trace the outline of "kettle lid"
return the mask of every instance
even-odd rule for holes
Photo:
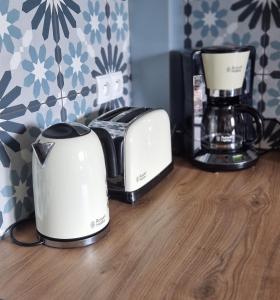
[[[59,123],[54,125],[53,125],[46,129],[42,134],[43,137],[54,139],[66,139],[80,137],[88,134],[92,131],[89,128],[84,125],[77,123]]]

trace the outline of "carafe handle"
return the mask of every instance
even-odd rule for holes
[[[243,104],[239,104],[241,105],[236,106],[236,110],[241,113],[243,113],[251,115],[255,121],[256,125],[256,138],[253,140],[249,140],[245,141],[245,143],[248,147],[249,146],[256,144],[260,142],[263,136],[263,127],[264,129],[263,123],[263,119],[259,112],[253,108],[249,106]]]

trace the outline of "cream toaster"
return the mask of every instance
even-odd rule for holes
[[[105,156],[106,166],[109,171],[107,177],[109,196],[128,203],[135,203],[138,199],[155,185],[172,170],[173,166],[171,147],[171,138],[170,121],[167,112],[161,109],[140,108],[130,107],[124,107],[106,113],[91,122],[89,126],[98,136],[101,142]]]

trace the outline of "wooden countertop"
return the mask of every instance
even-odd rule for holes
[[[280,152],[264,155],[255,167],[241,172],[212,174],[198,170],[183,161],[178,161],[173,172],[152,191],[143,198],[139,205],[134,207],[115,201],[110,201],[111,224],[109,234],[95,245],[80,249],[62,250],[41,246],[33,248],[22,248],[12,244],[9,239],[0,242],[0,298],[5,300],[16,299],[186,299],[224,299],[265,300],[280,299]]]

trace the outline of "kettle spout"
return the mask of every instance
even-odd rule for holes
[[[37,142],[32,144],[33,151],[35,152],[38,159],[42,166],[44,165],[46,160],[49,155],[55,144],[55,143],[48,142],[44,143],[40,143],[40,141]]]

